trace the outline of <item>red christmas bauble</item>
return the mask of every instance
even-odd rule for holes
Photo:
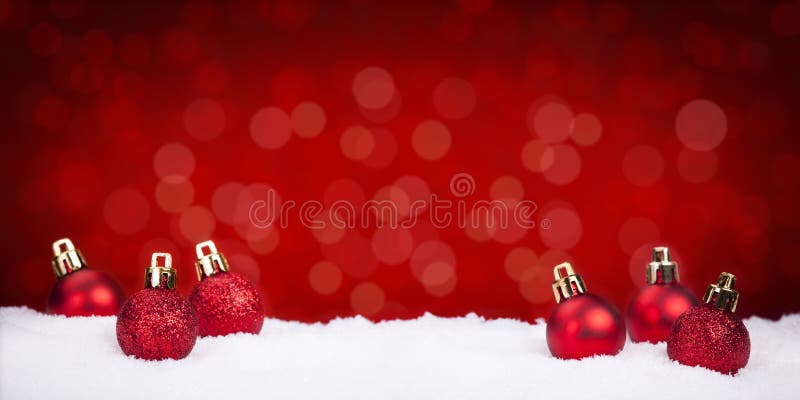
[[[693,293],[680,284],[650,284],[639,289],[632,299],[628,307],[626,315],[626,325],[632,342],[648,342],[655,343],[667,340],[671,329],[676,319],[688,309],[698,304],[698,300]]]
[[[623,349],[626,337],[624,321],[619,311],[612,305],[605,300],[593,294],[582,294],[564,300],[557,305],[548,320],[546,331],[547,344],[553,356],[564,359],[579,359],[595,355],[613,355],[618,353]]]
[[[258,334],[262,327],[264,316],[264,300],[258,291],[248,280],[237,274],[229,272],[221,272],[203,278],[195,287],[189,297],[190,302],[196,312],[198,319],[200,336],[218,336],[241,332],[245,333]]]
[[[117,320],[116,328],[118,343],[125,354],[146,360],[179,359],[185,358],[191,351],[196,341],[198,333],[198,322],[194,311],[189,303],[173,290],[162,288],[147,288],[139,291],[129,298],[120,311]]]
[[[703,305],[692,307],[678,318],[672,328],[667,343],[667,350],[669,358],[689,366],[701,366],[725,374],[734,374],[746,365],[749,359],[750,349],[750,340],[748,331],[740,318],[730,311],[716,308],[708,303]]]
[[[124,299],[123,291],[111,277],[103,272],[84,268],[69,273],[58,279],[50,291],[46,307],[47,313],[60,314],[70,317],[75,316],[109,316],[117,314]]]

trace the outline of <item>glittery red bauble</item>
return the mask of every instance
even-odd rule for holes
[[[590,294],[584,294],[561,301],[556,307],[548,320],[546,334],[548,346],[553,356],[564,359],[578,359],[594,355],[606,354],[611,355],[616,354],[623,349],[626,337],[624,321],[618,310],[612,305],[600,297]]]
[[[124,299],[124,295],[118,284],[108,275],[100,271],[84,268],[70,273],[58,279],[50,292],[46,308],[48,313],[65,315],[69,317],[76,316],[89,316],[93,315],[104,316],[116,315]]]
[[[648,342],[655,343],[667,340],[672,326],[677,318],[692,306],[698,305],[698,301],[693,293],[680,284],[653,284],[642,287],[634,296],[628,307],[626,315],[626,325],[632,342]]]
[[[672,328],[667,344],[667,350],[669,358],[689,366],[700,366],[726,374],[734,374],[746,365],[749,359],[750,349],[750,340],[748,331],[740,318],[730,311],[720,310],[709,305],[694,306],[678,318]]]
[[[220,272],[205,278],[197,284],[190,295],[189,300],[196,312],[199,323],[199,331],[201,336],[217,336],[240,332],[258,334],[262,327],[264,316],[264,305],[262,297],[257,290],[248,280],[237,274],[229,272]]]
[[[116,327],[118,343],[125,354],[148,360],[159,360],[168,358],[181,359],[187,356],[191,351],[196,341],[198,332],[198,323],[194,311],[189,303],[173,290],[156,288],[147,288],[136,292],[122,307],[118,316]]]

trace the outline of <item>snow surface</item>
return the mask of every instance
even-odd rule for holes
[[[26,308],[0,307],[0,399],[246,399],[460,399],[694,399],[705,398],[734,399],[800,399],[800,314],[786,316],[777,322],[756,318],[745,320],[753,342],[749,365],[734,377],[671,362],[666,355],[665,345],[627,343],[622,353],[614,357],[597,357],[580,361],[563,361],[551,357],[545,344],[545,324],[541,321],[534,325],[514,320],[487,320],[471,315],[461,318],[441,318],[429,315],[415,320],[372,323],[362,318],[339,319],[326,324],[306,324],[276,320],[266,320],[261,334],[199,339],[192,353],[185,360],[150,362],[124,356],[116,342],[114,317],[67,318],[42,314]]]

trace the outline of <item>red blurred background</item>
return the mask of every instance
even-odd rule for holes
[[[698,294],[724,270],[738,275],[739,314],[773,317],[800,310],[800,299],[790,287],[800,284],[798,229],[800,225],[800,156],[796,134],[800,83],[800,1],[632,2],[571,0],[523,5],[504,1],[384,2],[370,1],[112,2],[0,0],[0,29],[4,220],[0,304],[42,308],[54,278],[49,264],[52,240],[70,236],[92,267],[113,273],[128,294],[140,288],[151,251],[172,251],[183,295],[195,284],[193,244],[212,237],[235,270],[257,283],[266,295],[269,316],[310,322],[358,313],[376,319],[416,317],[427,311],[448,317],[473,312],[489,317],[544,317],[553,306],[551,266],[570,259],[592,290],[624,308],[633,289],[644,284],[644,267],[653,244],[668,244],[677,256],[683,282]],[[426,223],[409,230],[310,231],[295,220],[285,228],[258,230],[247,221],[247,207],[273,187],[284,201],[318,200],[328,205],[337,200],[391,199],[402,205],[431,193],[450,199],[450,178],[460,172],[474,177],[475,192],[465,200],[536,201],[535,219],[551,221],[551,229],[435,229]]]

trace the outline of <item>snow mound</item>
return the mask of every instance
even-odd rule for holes
[[[67,318],[42,314],[26,308],[0,307],[0,399],[234,399],[249,398],[278,399],[519,399],[668,399],[691,398],[749,399],[761,398],[778,399],[797,398],[800,386],[800,314],[787,316],[776,322],[753,317],[745,321],[751,335],[752,349],[749,365],[732,378],[698,367],[687,367],[668,360],[664,343],[657,345],[628,343],[617,357],[596,357],[579,361],[565,361],[551,358],[545,342],[545,324],[541,320],[535,325],[513,320],[485,320],[472,314],[462,318],[443,318],[427,315],[416,320],[373,323],[361,318],[338,319],[326,324],[308,324],[266,319],[261,334],[199,339],[192,353],[185,360],[144,361],[124,356],[116,343],[114,317]]]

